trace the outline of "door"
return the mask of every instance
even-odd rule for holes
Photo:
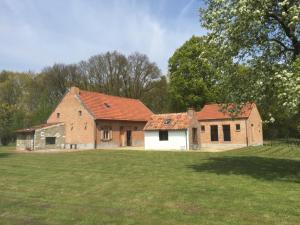
[[[131,146],[132,144],[132,134],[131,130],[127,130],[126,133],[126,140],[127,146]]]

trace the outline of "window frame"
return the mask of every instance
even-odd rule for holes
[[[45,145],[55,145],[56,143],[56,137],[45,137]]]
[[[101,127],[101,133],[100,137],[101,141],[111,141],[112,139],[112,127],[108,126],[104,126],[106,127]]]
[[[241,131],[241,127],[240,124],[235,124],[235,128],[237,132],[240,132]]]
[[[159,130],[159,141],[167,141],[169,140],[168,136],[169,138],[168,131],[169,130]]]
[[[202,131],[200,132],[205,132],[205,125],[201,125],[200,130]]]

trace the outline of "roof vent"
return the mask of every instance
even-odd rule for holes
[[[104,103],[104,106],[107,108],[111,108],[111,107],[108,103]]]
[[[169,125],[171,123],[171,119],[165,119],[164,122],[165,125]]]

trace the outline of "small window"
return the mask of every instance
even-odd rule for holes
[[[192,136],[193,144],[198,144],[198,137],[197,132],[197,128],[192,128]]]
[[[236,131],[240,131],[240,124],[236,124]]]
[[[111,127],[103,127],[101,131],[101,140],[106,141],[110,141],[112,138],[112,131]]]
[[[46,145],[54,145],[56,142],[56,137],[46,137]]]
[[[60,118],[60,113],[58,113],[56,114],[57,118]]]
[[[219,140],[218,137],[218,126],[216,125],[211,125],[210,127],[211,133],[210,137],[211,135],[211,141],[218,141]]]
[[[87,122],[85,122],[84,125],[84,129],[87,130]]]
[[[168,131],[159,131],[159,141],[168,141]]]
[[[80,109],[78,112],[79,117],[80,116],[82,116],[82,111]]]
[[[204,132],[205,132],[205,126],[203,125],[201,125],[201,131]]]
[[[165,119],[164,122],[165,125],[169,125],[171,123],[171,119]]]

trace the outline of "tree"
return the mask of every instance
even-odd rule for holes
[[[172,57],[169,60],[170,93],[171,99],[171,106],[174,111],[184,111],[189,107],[201,108],[205,103],[212,102],[216,102],[220,101],[222,97],[220,92],[219,85],[221,79],[227,69],[229,69],[231,64],[230,59],[225,57],[217,47],[216,45],[207,43],[207,37],[197,37],[193,36],[193,37],[176,50]]]
[[[212,41],[217,43],[233,55],[245,60],[250,57],[262,56],[267,58],[276,62],[284,60],[286,62],[296,59],[300,54],[300,2],[293,0],[243,0],[239,1],[233,0],[206,0],[207,7],[200,9],[200,17],[202,25],[209,30]]]
[[[12,115],[16,112],[15,107],[8,105],[9,104],[0,103],[0,141],[3,145],[7,145],[11,140],[13,129],[12,125],[13,121],[13,117]]]
[[[234,73],[225,75],[222,89],[227,91],[227,102],[245,103],[247,101],[255,101],[263,111],[263,116],[265,120],[286,120],[287,116],[290,119],[299,112],[299,98],[300,94],[299,85],[299,72],[298,68],[300,55],[300,2],[292,0],[243,0],[239,1],[231,0],[207,0],[205,8],[200,9],[200,14],[201,24],[209,30],[209,43],[217,44],[224,53],[230,57],[237,63],[237,68],[245,67],[244,74],[238,74],[242,71],[239,68]]]

